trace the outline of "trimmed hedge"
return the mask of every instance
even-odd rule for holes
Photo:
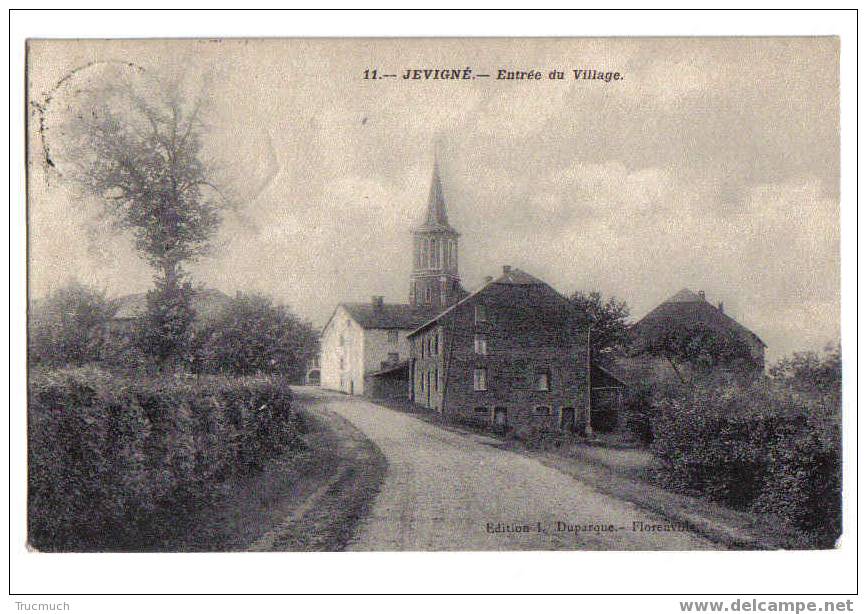
[[[765,381],[742,386],[734,384],[690,388],[678,396],[663,397],[657,401],[653,449],[663,466],[662,475],[668,486],[678,490],[706,495],[736,508],[777,514],[796,527],[814,533],[817,547],[831,547],[841,532],[841,445],[838,406],[789,391]]]
[[[231,477],[257,471],[271,458],[302,447],[303,423],[293,410],[291,389],[278,378],[231,378],[178,375],[155,378],[126,378],[93,368],[33,372],[29,383],[28,510],[30,545],[44,551],[150,550],[158,548],[163,539],[189,525],[190,515],[219,496],[221,484]]]

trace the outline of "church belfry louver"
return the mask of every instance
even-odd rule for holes
[[[425,219],[423,223],[413,230],[413,269],[409,297],[410,305],[435,309],[442,309],[454,303],[461,295],[461,287],[458,269],[458,243],[459,233],[449,224],[438,163],[435,161]]]

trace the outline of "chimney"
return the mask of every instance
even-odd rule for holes
[[[371,297],[371,304],[375,310],[381,310],[383,307],[383,296],[375,295]]]
[[[718,304],[718,310],[722,313],[724,313],[724,305],[722,301],[721,300]]]
[[[503,265],[503,274],[505,275],[509,274],[511,270],[511,266],[509,265]]]
[[[705,292],[702,290],[701,290],[697,292],[699,297],[702,301],[706,300],[705,297]]]
[[[493,277],[491,276],[485,276],[484,280],[485,284],[488,284],[492,282],[493,281]]]

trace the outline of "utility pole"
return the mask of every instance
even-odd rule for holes
[[[593,430],[591,421],[592,411],[591,362],[591,334],[592,324],[588,323],[587,332],[586,361],[586,385],[587,389],[586,410],[586,414],[585,435],[589,438],[593,436]]]

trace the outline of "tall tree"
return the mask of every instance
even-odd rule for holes
[[[579,326],[584,327],[590,326],[590,346],[595,361],[604,365],[608,363],[620,352],[626,349],[630,343],[629,328],[627,322],[630,312],[627,303],[613,296],[605,300],[598,291],[589,292],[581,291],[572,294],[569,298],[579,314]]]
[[[192,291],[185,266],[205,254],[221,222],[221,210],[231,202],[219,184],[214,166],[205,159],[203,143],[208,131],[202,117],[205,94],[188,95],[179,81],[149,81],[146,86],[127,81],[117,86],[110,86],[89,98],[74,118],[70,132],[74,145],[73,179],[103,204],[117,227],[131,232],[137,249],[154,269],[156,286],[148,295],[148,310],[143,329],[146,349],[162,361],[178,355],[186,345],[193,314],[190,297]]]

